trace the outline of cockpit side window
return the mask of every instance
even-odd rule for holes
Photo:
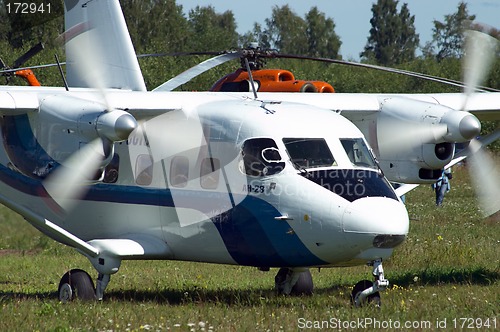
[[[242,158],[244,169],[244,171],[247,175],[256,177],[273,175],[282,171],[285,166],[277,146],[274,140],[269,138],[255,138],[253,139],[249,139],[245,141],[242,147]]]
[[[351,162],[355,166],[377,168],[376,163],[374,159],[367,146],[362,138],[343,138],[345,139],[340,139],[341,143],[345,150]]]
[[[284,138],[283,141],[292,161],[297,168],[310,168],[321,167],[336,166],[337,164],[325,140],[321,138]]]

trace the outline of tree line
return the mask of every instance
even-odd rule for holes
[[[265,22],[256,22],[252,30],[240,35],[237,31],[237,23],[231,11],[217,12],[213,6],[197,6],[185,14],[182,6],[175,0],[120,0],[132,40],[138,54],[232,50],[245,47],[251,42],[256,42],[264,49],[275,49],[281,53],[338,59],[342,59],[340,52],[343,38],[335,33],[335,21],[313,6],[303,17],[297,15],[289,5],[275,6]],[[360,52],[361,62],[393,67],[462,81],[463,29],[474,21],[475,15],[469,13],[466,2],[461,2],[454,11],[433,23],[432,40],[422,46],[414,25],[415,20],[406,3],[400,4],[398,0],[378,0],[371,5],[372,16],[365,46]],[[290,69],[298,78],[308,80],[324,80],[333,85],[337,92],[398,93],[461,92],[458,88],[410,77],[365,69],[294,60],[269,60],[268,68]],[[53,6],[51,13],[23,16],[9,13],[6,6],[15,0],[0,0],[0,57],[6,65],[12,65],[17,58],[38,42],[44,42],[45,50],[31,59],[26,65],[53,63],[55,53],[64,61],[64,46],[58,43],[58,36],[64,31],[63,0],[49,1]],[[141,57],[140,64],[148,89],[152,89],[174,76],[206,59],[208,57]],[[200,76],[180,88],[186,90],[206,90],[221,77],[233,71],[238,67],[239,63],[227,63]],[[62,80],[57,69],[37,69],[35,73],[43,85],[62,86]],[[488,80],[483,84],[500,90],[500,52],[497,57]],[[499,38],[500,31],[489,27],[488,33]],[[11,84],[25,84],[9,77]],[[486,122],[486,127],[493,128],[498,124]],[[44,0],[30,0],[41,5]]]
[[[237,23],[231,11],[218,13],[213,6],[197,6],[185,14],[182,6],[175,0],[120,0],[121,4],[134,45],[138,53],[166,53],[228,50],[242,48],[255,41],[264,49],[275,49],[282,53],[341,59],[340,48],[343,40],[335,31],[335,21],[313,6],[303,17],[296,14],[289,5],[275,6],[265,22],[256,22],[252,30],[240,35],[237,31]],[[360,52],[361,61],[386,66],[396,67],[457,80],[461,80],[461,59],[463,55],[463,27],[475,19],[475,15],[469,14],[466,2],[461,2],[456,9],[441,20],[434,20],[433,39],[422,46],[414,25],[415,16],[411,14],[406,3],[400,4],[398,0],[378,0],[372,4],[372,16],[365,46]],[[36,43],[44,42],[46,49],[27,64],[52,63],[55,52],[64,60],[64,47],[57,43],[57,37],[64,29],[62,0],[54,2],[54,11],[49,15],[23,17],[9,14],[6,6],[13,0],[0,0],[0,56],[6,64],[12,64],[15,59]],[[457,91],[457,89],[411,78],[356,68],[343,68],[334,65],[328,66],[316,63],[279,60],[268,65],[293,70],[298,78],[314,80],[325,80],[333,84],[338,92],[436,92]],[[141,58],[141,65],[148,88],[152,88],[204,59],[199,57]],[[212,83],[225,74],[231,72],[237,64],[225,65],[186,85],[184,89],[195,90],[208,89]],[[493,73],[485,84],[494,88],[500,88],[498,55]],[[45,84],[61,84],[57,72],[47,73],[40,71]],[[500,32],[491,28],[489,33],[499,38]]]

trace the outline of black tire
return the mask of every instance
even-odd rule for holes
[[[64,274],[60,281],[58,289],[59,300],[63,302],[71,301],[76,299],[84,301],[88,301],[95,300],[96,298],[94,285],[92,279],[88,273],[82,270],[78,269],[72,269]]]
[[[354,287],[351,294],[351,301],[354,306],[357,306],[355,302],[355,299],[357,295],[366,289],[370,288],[373,284],[373,282],[368,280],[362,280],[357,283]],[[375,292],[375,293],[368,296],[360,306],[364,306],[368,304],[373,305],[377,307],[381,307],[381,299],[380,294],[379,292]]]
[[[292,288],[291,295],[308,295],[306,296],[312,295],[314,287],[313,283],[312,276],[309,269],[301,273],[297,282]]]
[[[314,288],[311,274],[309,270],[300,273],[299,278],[296,283],[292,288],[290,295],[298,296],[301,295],[311,295],[313,292],[313,288]],[[286,280],[287,276],[291,269],[285,268],[280,268],[280,269],[275,277],[275,283],[280,284]]]

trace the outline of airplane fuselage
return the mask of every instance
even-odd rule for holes
[[[339,266],[357,264],[390,256],[394,247],[403,241],[408,231],[408,218],[405,208],[375,164],[361,132],[349,121],[334,112],[299,104],[231,98],[201,105],[188,99],[176,109],[155,117],[145,117],[139,129],[123,142],[115,143],[115,154],[100,180],[90,185],[84,197],[70,211],[62,211],[44,188],[45,178],[64,163],[64,159],[89,142],[77,130],[65,129],[64,122],[57,123],[41,111],[3,117],[1,127],[4,140],[2,149],[0,190],[83,240],[115,239],[148,236],[164,241],[169,249],[162,255],[141,256],[140,258],[173,259],[266,267]],[[42,105],[56,93],[40,98]],[[86,110],[79,108],[79,118],[85,118]],[[164,131],[160,137],[149,137],[160,130]],[[57,235],[48,234],[58,240]]]

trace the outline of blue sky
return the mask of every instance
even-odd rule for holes
[[[334,20],[336,26],[335,31],[340,37],[342,42],[341,53],[344,59],[350,59],[359,60],[359,54],[364,48],[371,27],[369,21],[372,16],[371,9],[374,0],[317,0],[313,1],[295,0],[246,0],[242,1],[228,0],[177,0],[178,5],[182,5],[186,15],[193,7],[212,5],[217,12],[221,13],[228,10],[232,11],[238,25],[238,33],[244,33],[253,29],[254,21],[264,25],[265,19],[270,17],[274,6],[282,6],[288,3],[294,12],[302,17],[314,6]],[[420,36],[421,46],[432,39],[433,20],[444,21],[444,15],[456,13],[460,0],[411,0],[403,1],[399,0],[399,5],[407,3],[411,14],[415,16],[415,24],[417,32]],[[476,15],[476,20],[496,28],[500,28],[500,0],[468,0],[467,5],[469,13]]]

